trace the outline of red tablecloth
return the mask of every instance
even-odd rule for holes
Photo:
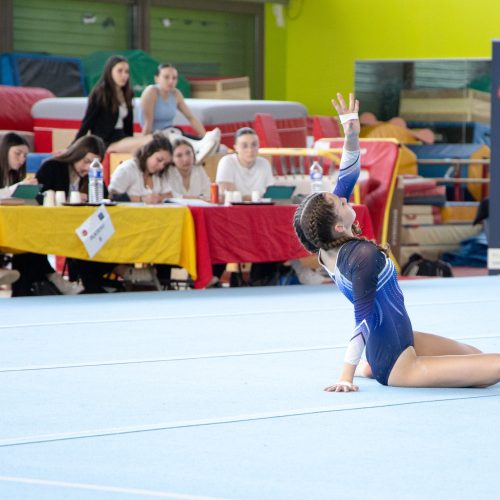
[[[197,264],[197,275],[196,288],[206,287],[212,276],[212,264],[234,262],[274,262],[304,257],[309,254],[298,241],[293,228],[293,217],[296,207],[295,205],[278,206],[274,205],[251,205],[247,206],[190,207],[195,224]],[[370,239],[374,238],[370,215],[365,205],[357,205],[353,207],[357,214],[357,219],[366,237]]]

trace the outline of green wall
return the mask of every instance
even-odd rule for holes
[[[265,98],[298,101],[306,105],[310,114],[327,114],[331,113],[330,98],[338,91],[346,93],[354,88],[354,61],[361,59],[469,58],[491,57],[491,40],[500,38],[500,2],[495,0],[383,0],[291,0],[285,10],[285,28],[277,28],[271,6],[266,6],[265,45]]]
[[[166,7],[152,6],[150,24],[150,53],[156,60],[174,63],[181,74],[189,76],[235,76],[248,75],[252,83],[255,83],[254,17],[249,15],[229,12],[177,9]],[[164,19],[169,21],[168,28],[163,25]]]
[[[34,0],[13,0],[14,19],[13,34],[13,50],[19,52],[45,52],[51,54],[63,56],[84,56],[99,50],[123,50],[128,48],[129,27],[128,6],[109,2],[96,1]],[[86,23],[82,21],[85,16],[93,19],[94,23]]]

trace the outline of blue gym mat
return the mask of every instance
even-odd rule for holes
[[[57,296],[0,300],[0,499],[115,499],[162,498],[187,499],[347,499],[498,498],[500,459],[500,384],[484,389],[414,389],[385,387],[370,379],[356,379],[361,391],[339,395],[322,391],[324,387],[336,381],[354,321],[352,307],[334,286],[307,286],[111,294],[104,296]],[[500,309],[500,277],[406,280],[402,285],[413,328],[465,341],[487,352],[500,352],[500,330],[497,314]]]

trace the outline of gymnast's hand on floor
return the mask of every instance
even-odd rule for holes
[[[358,391],[359,387],[351,382],[347,381],[340,381],[336,383],[323,389],[327,392],[354,392]]]

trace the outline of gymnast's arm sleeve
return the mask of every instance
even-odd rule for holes
[[[333,192],[336,195],[340,197],[344,197],[349,200],[360,173],[360,161],[361,151],[349,151],[344,149],[342,155],[339,172],[338,180]]]
[[[351,364],[358,364],[368,339],[371,330],[374,323],[376,290],[378,282],[378,271],[381,264],[380,260],[379,251],[376,246],[369,242],[363,242],[358,244],[351,254],[348,259],[348,266],[352,271],[351,275],[352,289],[352,298],[354,309],[356,326],[351,336],[344,361]]]
[[[357,325],[348,344],[347,349],[345,353],[344,359],[344,363],[352,365],[357,365],[360,360],[365,347],[369,332],[369,330],[366,321],[363,321],[361,324]]]

